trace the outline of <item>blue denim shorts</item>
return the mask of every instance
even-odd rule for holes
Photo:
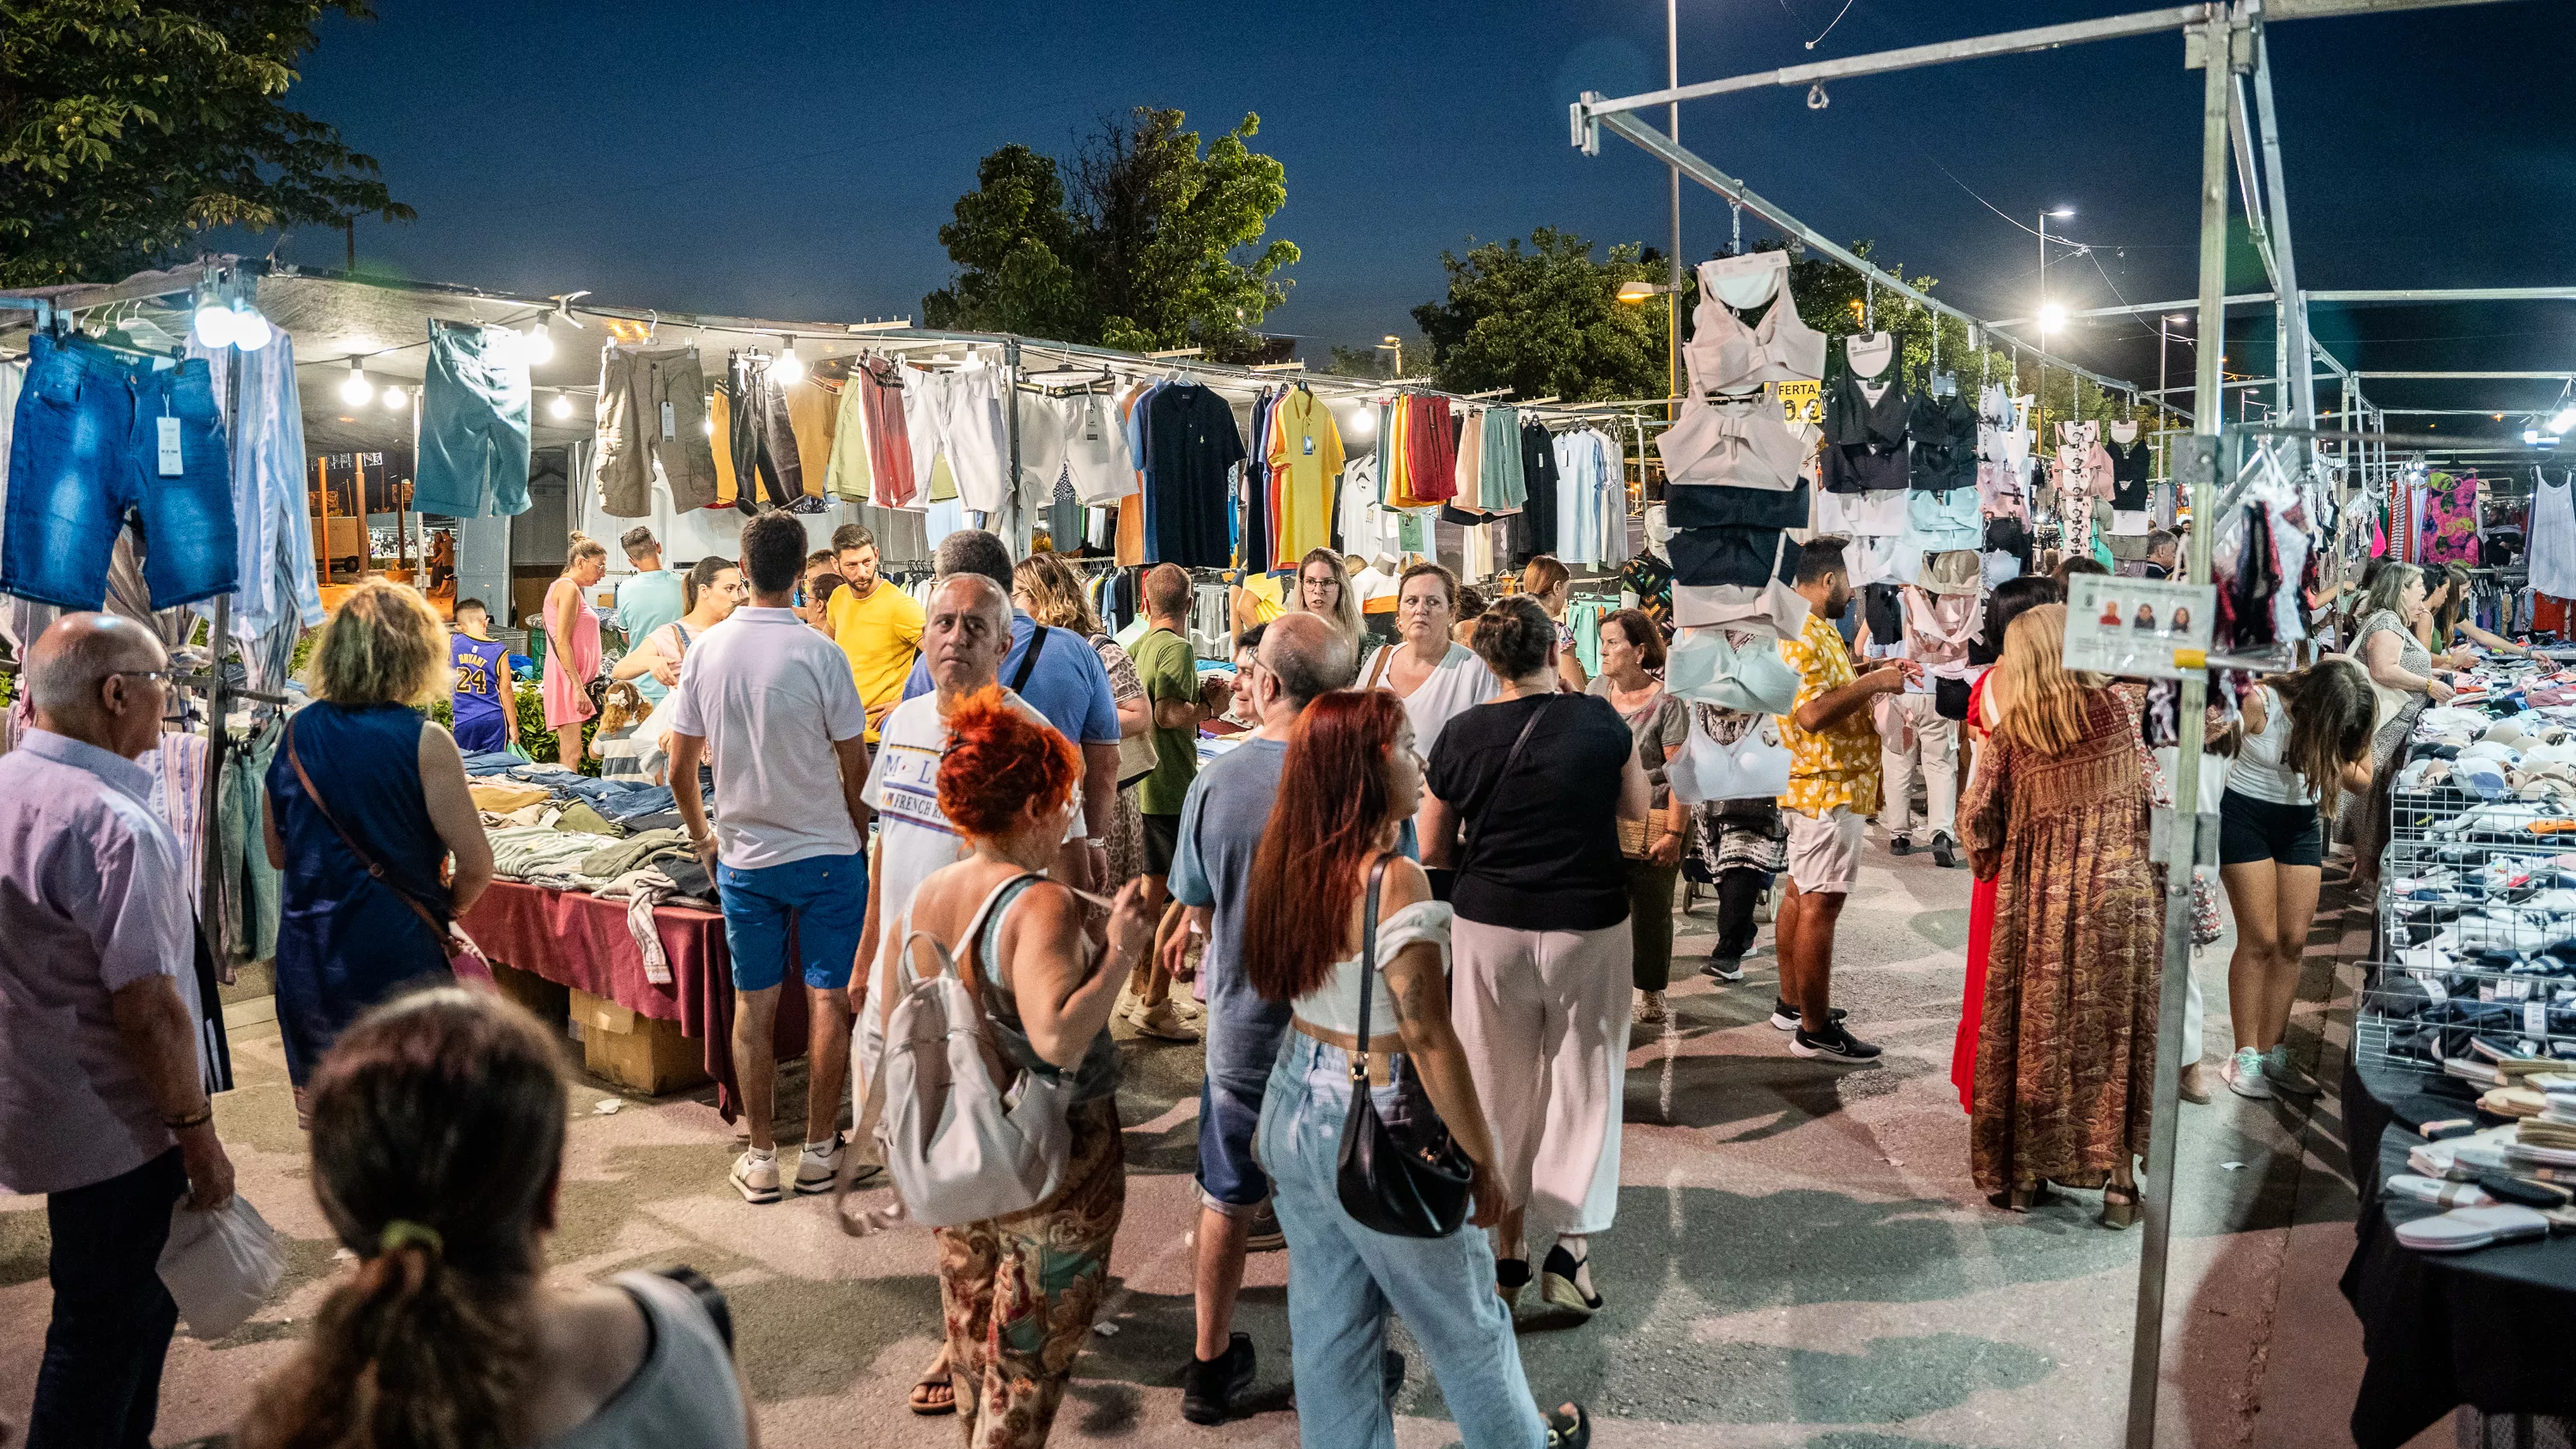
[[[734,986],[744,992],[780,987],[792,958],[800,967],[806,986],[823,989],[846,989],[864,929],[867,889],[864,854],[816,856],[754,871],[719,865],[716,875]]]
[[[513,516],[529,508],[530,382],[518,335],[505,328],[477,328],[432,321],[421,416],[414,493],[415,510],[455,517]]]
[[[228,445],[207,362],[196,358],[162,370],[78,338],[60,342],[40,334],[31,340],[29,363],[15,414],[7,491],[5,547],[0,547],[0,591],[77,610],[100,609],[116,537],[130,513],[141,521],[145,580],[156,610],[197,601],[238,588],[237,542]],[[174,476],[160,472],[163,417],[176,419],[180,471]]]

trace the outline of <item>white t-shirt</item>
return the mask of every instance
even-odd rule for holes
[[[890,929],[922,881],[941,868],[967,856],[971,849],[938,807],[938,771],[949,739],[949,727],[938,713],[936,692],[905,700],[886,716],[879,729],[879,742],[862,795],[877,815],[876,877],[881,929]],[[1034,723],[1052,728],[1035,709],[1005,687],[1003,696]],[[1068,840],[1083,836],[1083,814],[1076,808]]]
[[[704,738],[712,755],[719,816],[715,824],[721,864],[744,870],[759,870],[818,856],[858,854],[862,846],[845,803],[835,744],[864,737],[867,720],[845,656],[836,645],[789,609],[742,607],[723,623],[698,636],[684,661],[669,727],[677,733]]]
[[[1491,670],[1469,648],[1453,641],[1443,659],[1404,703],[1413,728],[1415,750],[1426,759],[1446,723],[1464,710],[1498,697],[1502,686]],[[1393,651],[1407,646],[1382,646],[1369,657],[1359,676],[1363,686],[1394,690],[1392,678],[1396,662]]]
[[[2280,696],[2269,686],[2260,688],[2266,717],[2265,731],[2244,736],[2226,787],[2255,800],[2284,805],[2315,805],[2320,797],[2293,765],[2282,758],[2292,726]]]

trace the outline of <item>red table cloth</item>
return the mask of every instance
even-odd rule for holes
[[[738,1115],[739,1099],[731,1054],[734,997],[722,916],[702,909],[664,905],[653,912],[673,981],[666,985],[648,980],[641,953],[627,925],[627,901],[497,879],[460,921],[489,958],[615,1002],[649,1018],[678,1023],[684,1035],[702,1042],[704,1068],[717,1085],[719,1113],[730,1123]],[[808,1031],[805,992],[782,990],[775,1035],[776,1052],[782,1061],[803,1055]]]

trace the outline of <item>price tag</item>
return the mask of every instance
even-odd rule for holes
[[[664,440],[672,440],[676,438],[676,422],[674,405],[666,400],[660,404],[661,436]]]
[[[2451,998],[2447,987],[2437,974],[2424,973],[2418,976],[2430,1000],[2437,1005],[2447,1002]]]
[[[2547,1038],[2547,1006],[2544,1001],[2532,1000],[2524,1004],[2524,1034],[2534,1038]]]
[[[1307,456],[1314,456],[1317,450],[1317,439],[1309,434],[1303,440],[1303,453]]]
[[[164,477],[182,476],[183,471],[180,420],[173,416],[162,416],[156,420],[158,427],[158,474]]]

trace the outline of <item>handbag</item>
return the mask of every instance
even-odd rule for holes
[[[1435,1116],[1426,1131],[1416,1128],[1417,1142],[1404,1142],[1377,1112],[1368,1077],[1371,1010],[1377,977],[1376,938],[1381,885],[1390,856],[1381,854],[1373,864],[1366,890],[1356,1051],[1350,1054],[1350,1105],[1343,1128],[1337,1162],[1337,1193],[1344,1210],[1363,1227],[1395,1237],[1444,1238],[1464,1224],[1470,1204],[1474,1165]]]
[[[443,931],[433,913],[393,881],[381,865],[339,824],[302,765],[296,749],[294,716],[286,724],[285,745],[288,761],[307,799],[371,877],[401,900],[414,912],[441,942],[451,973],[461,979],[497,989],[488,959],[459,925],[451,920]]]

